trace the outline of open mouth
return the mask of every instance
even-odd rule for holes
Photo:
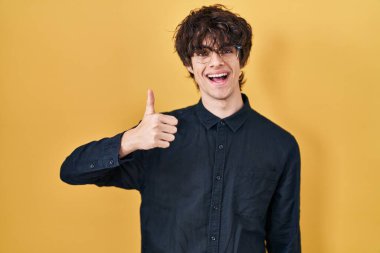
[[[227,79],[228,75],[228,73],[221,73],[217,74],[211,74],[207,75],[208,79],[212,80],[210,81],[218,82],[225,81],[223,80]]]

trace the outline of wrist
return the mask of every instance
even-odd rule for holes
[[[137,140],[136,142],[135,133],[135,129],[133,128],[129,130],[125,131],[121,139],[121,144],[119,154],[120,158],[121,158],[133,152],[138,149]]]

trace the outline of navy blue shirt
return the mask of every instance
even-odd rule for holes
[[[244,104],[242,108],[231,116],[221,119],[209,112],[203,105],[201,100],[195,105],[165,113],[174,116],[178,119],[177,132],[168,149],[156,148],[148,150],[138,150],[122,158],[118,157],[121,141],[122,133],[80,146],[63,162],[61,169],[61,179],[70,184],[94,184],[100,186],[114,186],[126,189],[135,189],[140,192],[142,201],[140,210],[143,253],[265,253],[265,248],[270,253],[301,253],[300,225],[300,156],[299,147],[294,136],[251,108],[247,96],[242,94]]]

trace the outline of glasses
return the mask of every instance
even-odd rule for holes
[[[242,47],[237,45],[233,46],[226,46],[221,48],[216,51],[212,49],[209,47],[204,46],[206,47],[199,48],[195,50],[193,56],[195,61],[202,64],[206,64],[210,62],[211,60],[212,52],[216,53],[221,57],[223,61],[227,62],[239,58],[239,53]]]

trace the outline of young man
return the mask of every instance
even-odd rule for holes
[[[149,89],[145,114],[137,126],[113,137],[91,142],[77,148],[64,162],[61,169],[61,179],[70,184],[95,184],[99,186],[113,186],[129,189],[137,189],[142,196],[141,210],[142,253],[187,253],[217,252],[236,253],[264,253],[266,248],[269,253],[301,253],[299,220],[300,216],[300,156],[298,144],[292,135],[251,108],[247,96],[241,93],[243,78],[241,68],[245,66],[251,49],[251,28],[245,20],[219,4],[192,11],[177,28],[175,36],[175,46],[180,57],[200,91],[201,97],[198,104],[164,114],[154,112],[154,93]]]

